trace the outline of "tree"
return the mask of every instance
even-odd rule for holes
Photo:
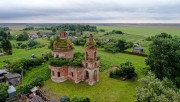
[[[119,77],[123,78],[127,79],[125,78],[129,79],[135,76],[136,76],[135,69],[135,68],[131,62],[128,61],[119,65],[121,66],[117,69],[113,71],[110,71],[109,76],[111,78],[119,78]]]
[[[1,102],[5,101],[5,99],[8,95],[7,89],[8,91],[8,85],[5,83],[0,83],[0,101],[3,101]]]
[[[125,40],[118,40],[117,46],[119,49],[119,51],[121,51],[125,50],[125,46],[126,42]]]
[[[4,52],[6,52],[6,54],[10,54],[11,56],[12,52],[12,46],[9,40],[5,39],[3,39],[1,43],[2,47]]]
[[[169,78],[170,79],[179,87],[180,87],[180,83],[179,85],[180,79],[180,60],[180,40],[176,39],[168,38],[155,38],[149,48],[150,53],[147,59],[146,60],[146,64],[150,66],[150,70],[158,77],[156,78],[163,79],[165,77]]]
[[[53,33],[56,33],[56,29],[54,27],[52,30]]]
[[[29,37],[27,33],[27,32],[24,31],[23,34],[19,34],[16,39],[18,41],[25,41],[29,39]]]
[[[27,44],[28,47],[33,47],[38,44],[38,42],[34,40],[32,40],[32,39],[28,41]]]
[[[176,90],[176,89],[172,82],[170,81],[166,78],[161,81],[162,80],[157,79],[155,75],[153,73],[149,72],[147,76],[144,78],[140,79],[140,82],[142,82],[141,86],[139,86],[136,88],[135,101],[138,102],[179,102],[180,98],[180,92]]]

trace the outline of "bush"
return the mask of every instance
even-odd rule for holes
[[[28,32],[23,32],[23,34],[19,34],[16,39],[18,41],[25,41],[29,39],[29,37],[27,33]]]
[[[127,79],[125,78],[129,79],[137,75],[135,72],[135,69],[132,63],[128,61],[128,62],[123,63],[119,66],[121,67],[113,71],[110,71],[109,76],[111,78],[119,78],[120,77],[124,79],[124,78]]]
[[[113,30],[112,33],[119,34],[124,34],[122,31],[118,30]]]
[[[20,48],[24,49],[27,48],[27,44],[22,44],[21,43]]]
[[[28,47],[33,47],[37,45],[38,43],[38,42],[32,39],[28,41],[27,44]]]
[[[71,102],[90,102],[90,98],[88,97],[76,96],[74,96],[71,100]]]
[[[19,91],[21,92],[19,93],[24,93],[25,94],[29,92],[30,92],[31,89],[36,86],[42,86],[43,84],[43,78],[39,77],[36,78],[36,79],[25,85],[20,87]]]
[[[73,59],[59,58],[51,58],[50,61],[50,65],[57,67],[58,67],[66,65],[75,66],[82,67],[83,54],[81,53],[76,53],[75,52],[74,57]]]
[[[0,100],[1,102],[5,102],[5,99],[8,95],[8,91],[7,93],[8,87],[9,86],[5,83],[0,83]]]
[[[43,58],[38,58],[34,59],[22,59],[13,63],[12,66],[12,71],[20,74],[22,70],[25,70],[23,71],[28,70],[32,67],[42,65],[43,61],[44,62]]]

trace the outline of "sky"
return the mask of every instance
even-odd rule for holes
[[[180,0],[0,0],[0,23],[180,23]]]

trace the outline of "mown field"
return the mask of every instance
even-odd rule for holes
[[[134,100],[135,89],[140,83],[136,80],[145,76],[140,72],[142,68],[146,67],[145,61],[146,57],[143,57],[132,55],[122,53],[118,53],[114,54],[106,52],[102,49],[98,48],[98,56],[102,57],[100,58],[101,63],[101,67],[103,71],[101,72],[100,73],[100,82],[93,86],[90,86],[83,82],[82,82],[78,84],[72,83],[74,82],[67,81],[63,83],[56,83],[51,81],[50,79],[45,82],[43,89],[44,89],[48,90],[51,95],[56,98],[60,98],[60,96],[64,96],[65,95],[71,97],[75,95],[86,96],[90,97],[92,101],[93,102],[133,102]],[[174,37],[175,35],[179,36],[180,29],[179,25],[178,27],[160,26],[97,26],[98,29],[104,29],[107,31],[117,30],[121,30],[127,34],[121,35],[114,34],[116,35],[101,36],[105,33],[93,33],[95,37],[101,38],[124,39],[128,41],[131,41],[135,43],[140,43],[145,49],[145,53],[148,53],[148,47],[151,42],[146,41],[144,40],[146,37],[158,34],[162,32],[166,32],[172,34]],[[127,61],[131,61],[135,67],[135,70],[138,75],[137,78],[130,80],[123,81],[115,79],[109,78],[109,71],[111,70],[111,66],[118,66],[122,63],[126,62]],[[50,52],[50,49],[47,48],[48,45],[46,47],[33,49],[29,50],[21,49],[13,49],[13,55],[1,56],[0,57],[0,67],[4,64],[3,60],[9,60],[13,62],[22,58],[31,58],[31,55],[34,54],[40,57],[42,53]],[[23,78],[23,84],[25,84],[31,81],[34,77],[34,76],[41,75],[42,73],[46,74],[49,69],[48,68],[48,63],[46,63],[41,66],[36,67],[29,71],[27,73]],[[13,35],[19,34],[19,31],[16,31],[23,27],[13,27],[15,28],[11,31]],[[75,52],[83,52],[83,47],[79,46],[75,46]],[[46,39],[40,39],[37,39],[38,42],[44,44],[48,44],[48,42]],[[14,44],[15,44],[18,42],[14,40],[10,41]],[[133,50],[130,47],[129,51]],[[33,32],[37,32],[35,31],[30,31]]]

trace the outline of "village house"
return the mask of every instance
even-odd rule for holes
[[[136,44],[134,44],[133,47],[133,51],[131,52],[138,53],[143,53],[144,49],[140,46],[142,45]]]
[[[77,67],[65,65],[66,66],[53,66],[49,65],[49,67],[51,71],[51,77],[52,81],[57,82],[63,82],[67,80],[70,80],[76,83],[83,81],[87,82],[89,85],[93,85],[99,81],[99,63],[100,63],[97,57],[97,47],[92,35],[90,35],[89,38],[88,38],[84,48],[84,60],[82,60],[82,63],[83,67]],[[52,56],[55,58],[60,57],[58,58],[63,58],[70,59],[74,58],[74,54],[72,44],[70,40],[68,39],[67,34],[66,32],[61,32],[59,37],[58,40],[54,41],[53,46]]]
[[[7,82],[11,85],[16,86],[20,84],[21,82],[21,75],[17,73],[6,73],[8,74],[4,74],[4,75],[6,82]]]

